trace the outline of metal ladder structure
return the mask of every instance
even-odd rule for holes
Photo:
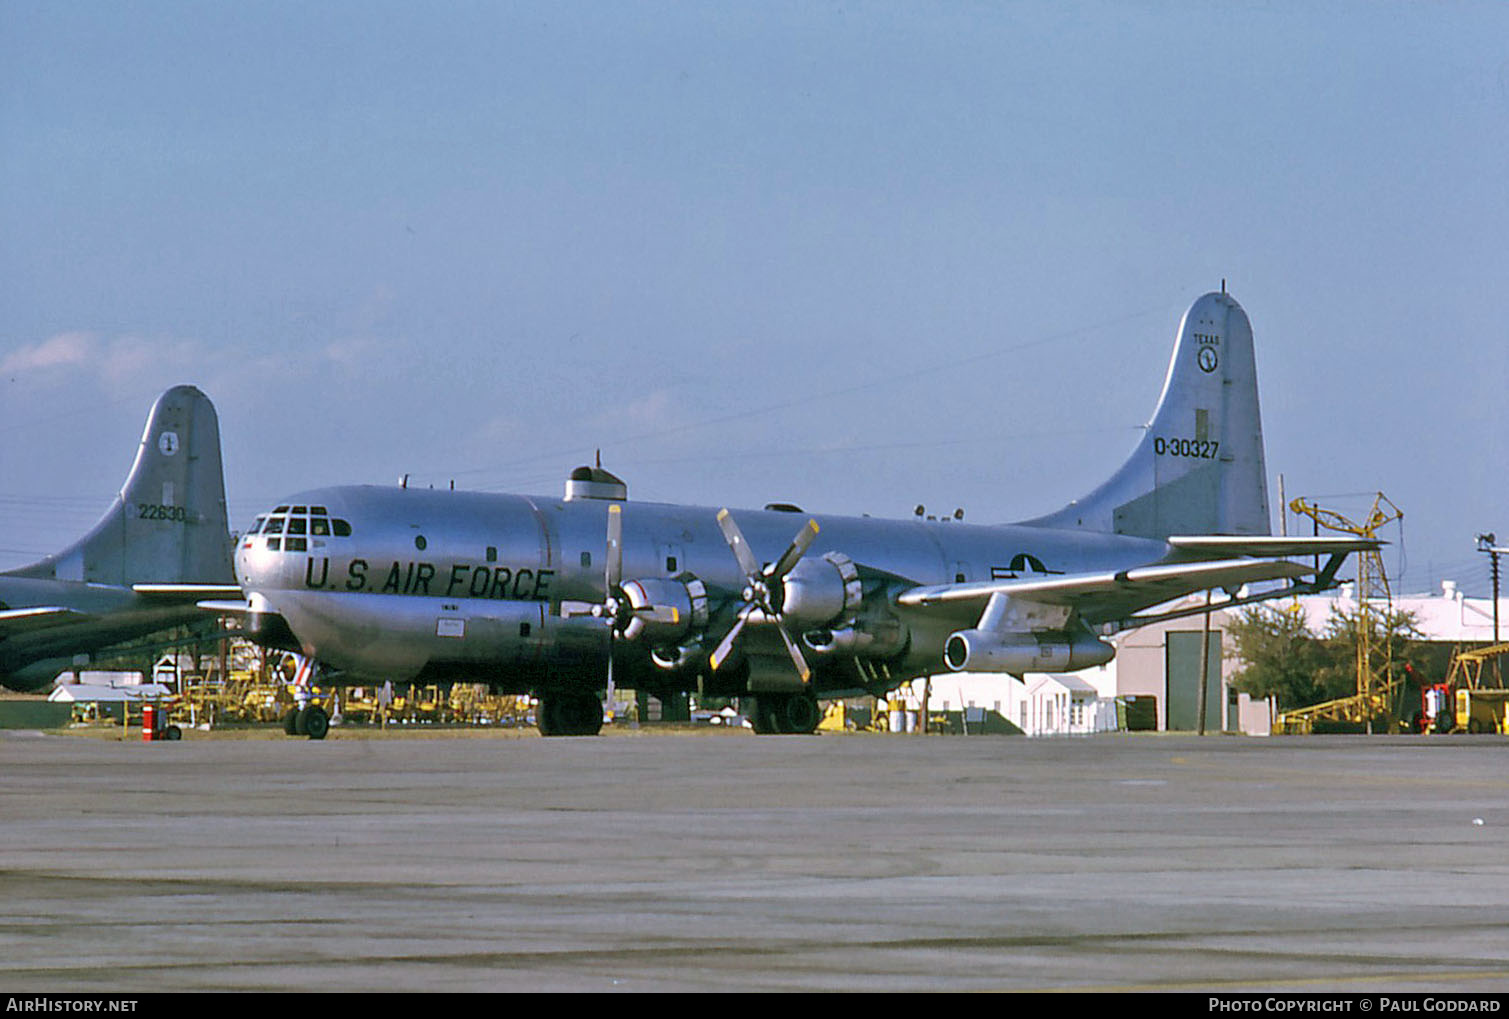
[[[1357,607],[1355,665],[1357,686],[1354,695],[1279,714],[1281,730],[1290,733],[1310,733],[1318,721],[1366,724],[1368,732],[1381,722],[1389,732],[1395,727],[1401,680],[1394,674],[1389,626],[1392,615],[1392,598],[1381,550],[1357,553],[1358,572],[1355,586]],[[1290,511],[1313,519],[1318,534],[1319,528],[1367,539],[1376,539],[1381,529],[1404,515],[1382,492],[1377,492],[1368,514],[1360,523],[1298,497],[1289,504]]]

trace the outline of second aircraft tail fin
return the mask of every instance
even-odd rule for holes
[[[234,583],[217,411],[210,400],[195,387],[183,385],[167,390],[152,406],[134,463],[117,498],[99,522],[75,544],[30,566],[14,571],[12,575],[123,586],[146,583]]]

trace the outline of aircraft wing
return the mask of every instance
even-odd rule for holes
[[[1216,588],[1234,589],[1252,582],[1292,579],[1314,573],[1313,568],[1284,560],[1243,558],[1134,568],[1126,571],[920,586],[902,592],[897,603],[907,608],[937,608],[964,617],[978,617],[988,599],[999,593],[1019,602],[1029,602],[1072,609],[1090,626],[1122,620],[1138,611],[1201,590]]]
[[[88,618],[90,614],[64,607],[52,606],[38,606],[0,611],[0,639],[4,639],[15,635],[58,626]]]

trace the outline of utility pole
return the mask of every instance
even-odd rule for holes
[[[1200,684],[1197,696],[1197,735],[1205,736],[1207,704],[1207,689],[1209,677],[1209,655],[1211,632],[1211,616],[1212,590],[1206,590],[1206,604],[1203,620],[1201,649]]]
[[[1491,563],[1491,574],[1493,609],[1494,645],[1500,643],[1499,601],[1500,597],[1500,577],[1499,554],[1509,550],[1498,546],[1496,535],[1490,532],[1477,535],[1478,550],[1489,554]],[[1502,688],[1502,678],[1500,658],[1496,656],[1494,660],[1496,674],[1499,681],[1498,685]]]

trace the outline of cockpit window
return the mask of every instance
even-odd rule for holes
[[[352,536],[352,528],[347,520],[330,517],[326,506],[281,506],[271,513],[259,516],[246,534],[270,536],[266,546],[269,550],[295,552],[308,550],[308,535],[316,538]],[[317,542],[316,547],[323,547],[323,543]]]

